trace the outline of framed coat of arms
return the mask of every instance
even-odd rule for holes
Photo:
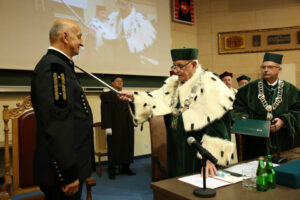
[[[193,24],[195,23],[194,10],[194,0],[172,0],[173,6],[173,19],[175,22],[179,22],[189,24]]]

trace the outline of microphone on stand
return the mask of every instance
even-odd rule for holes
[[[187,142],[189,145],[195,147],[202,157],[201,164],[202,162],[203,172],[203,188],[198,188],[194,189],[194,195],[197,196],[205,198],[213,197],[216,195],[216,191],[215,190],[210,188],[206,188],[206,161],[209,160],[214,164],[218,164],[217,163],[218,160],[209,152],[203,147],[202,148],[201,144],[196,141],[194,137],[188,137]]]
[[[205,157],[214,164],[217,164],[218,160],[209,152],[203,147],[202,147],[200,143],[196,141],[194,137],[188,137],[187,142],[190,146],[194,146],[197,150],[202,156],[203,157]]]

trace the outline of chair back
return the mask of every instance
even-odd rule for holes
[[[18,124],[18,131],[13,131],[14,133],[18,133],[18,140],[19,146],[18,144],[19,149],[18,151],[19,157],[20,158],[15,160],[19,160],[19,173],[20,187],[27,187],[34,186],[35,184],[33,180],[33,166],[34,154],[36,146],[36,120],[34,110],[30,110],[22,114],[18,119],[14,119],[13,122]],[[17,137],[17,135],[14,136]]]
[[[107,142],[106,133],[104,129],[102,129],[101,122],[96,122],[98,123],[94,123],[94,146],[95,154],[107,154]]]
[[[30,97],[29,96],[24,99],[22,104],[17,104],[15,108],[7,108],[10,106],[4,105],[3,114],[4,125],[5,143],[4,155],[5,171],[4,184],[11,185],[14,187],[9,187],[9,192],[11,196],[19,194],[26,193],[34,191],[39,190],[38,186],[34,184],[33,177],[33,162],[36,140],[36,120],[34,112],[32,106]],[[12,155],[10,155],[9,138],[9,122],[11,119],[12,147]],[[12,175],[10,172],[11,165],[10,164],[10,158],[12,158]],[[13,182],[11,177],[11,176],[13,176]]]
[[[167,148],[166,144],[167,138],[165,125],[163,116],[154,116],[150,121],[150,126],[151,144],[151,148],[152,154],[151,152],[152,158],[152,180],[155,181],[161,180],[167,178]]]

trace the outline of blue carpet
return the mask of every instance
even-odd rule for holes
[[[92,194],[93,200],[153,200],[153,193],[150,187],[151,179],[151,157],[147,156],[145,157],[136,158],[134,162],[131,166],[131,169],[135,171],[137,174],[133,176],[123,175],[124,174],[117,175],[115,180],[108,179],[107,166],[106,164],[102,165],[102,177],[99,178],[95,172],[91,175],[96,181],[96,186],[92,187]],[[34,192],[24,195],[17,195],[12,197],[12,200],[18,200],[27,196],[32,196],[30,195],[41,193],[39,192]],[[82,200],[86,199],[86,189],[84,185],[82,193]]]

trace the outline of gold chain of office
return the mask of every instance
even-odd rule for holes
[[[266,111],[268,112],[267,115],[266,119],[268,120],[272,120],[273,118],[272,111],[276,109],[280,104],[282,102],[282,98],[284,83],[283,81],[279,80],[279,86],[277,94],[277,98],[276,96],[274,103],[271,105],[268,104],[265,97],[264,92],[263,83],[262,79],[258,81],[258,98],[261,102]]]
[[[184,106],[180,106],[178,109],[177,107],[179,96],[179,81],[177,84],[174,89],[174,93],[172,97],[171,96],[171,101],[170,105],[172,114],[173,116],[171,124],[172,127],[175,131],[177,128],[177,122],[179,115],[186,111],[189,107],[192,101],[196,96],[196,92],[199,91],[203,75],[204,75],[206,71],[204,70],[203,69],[196,84],[193,86],[189,95],[184,101]]]

